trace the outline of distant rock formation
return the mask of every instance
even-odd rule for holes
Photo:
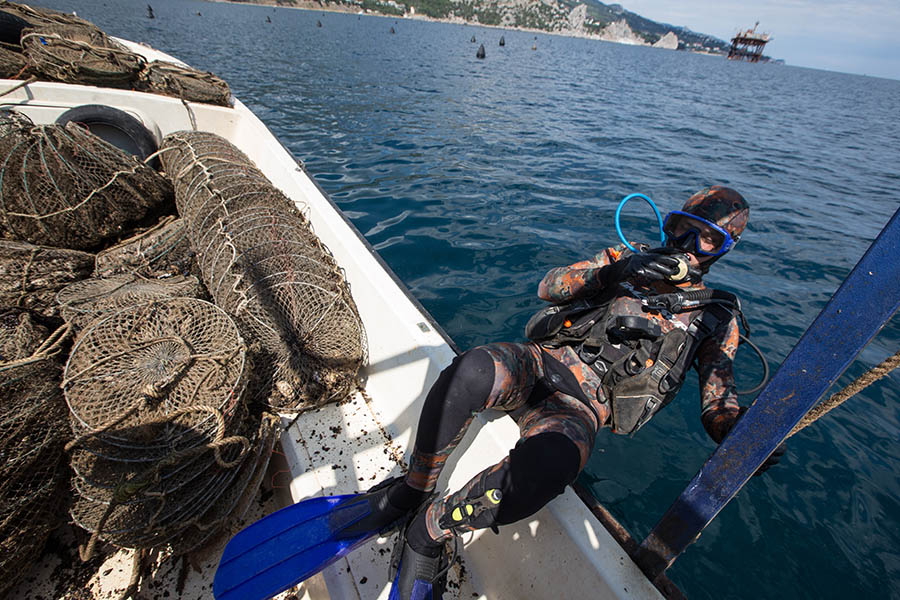
[[[300,6],[309,8],[326,5],[334,9],[396,16],[402,14],[407,17],[439,20],[455,23],[469,23],[528,30],[536,30],[634,45],[649,46],[717,54],[726,54],[731,45],[710,35],[694,32],[689,29],[652,21],[628,10],[618,3],[606,4],[601,1],[571,0],[382,0],[372,3],[361,0],[234,0],[241,2]]]
[[[635,45],[648,45],[645,40],[634,32],[624,19],[611,23],[600,32],[600,39],[607,41]]]
[[[652,45],[653,47],[662,48],[673,50],[677,50],[679,42],[678,37],[673,32],[669,32]]]
[[[579,4],[574,8],[572,9],[568,16],[568,20],[569,30],[575,33],[585,33],[585,22],[587,18],[587,6],[584,4]]]

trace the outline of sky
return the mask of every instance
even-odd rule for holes
[[[759,20],[758,31],[770,33],[775,39],[766,46],[765,54],[791,65],[896,79],[900,80],[900,0],[618,0],[624,8],[652,20],[684,27],[729,41],[739,30],[750,28]]]

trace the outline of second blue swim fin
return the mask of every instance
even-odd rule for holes
[[[317,497],[302,501],[271,514],[241,530],[226,545],[214,578],[213,590],[216,600],[265,600],[303,581],[349,553],[379,533],[386,532],[408,512],[396,509],[387,503],[387,491],[397,479],[391,479],[363,494]]]

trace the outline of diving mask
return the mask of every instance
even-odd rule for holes
[[[703,256],[717,257],[727,252],[735,245],[736,241],[727,231],[715,223],[689,213],[681,211],[672,211],[666,216],[663,227],[667,243],[683,251]]]

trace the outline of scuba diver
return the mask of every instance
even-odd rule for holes
[[[389,487],[388,501],[407,508],[423,500],[434,490],[445,461],[462,438],[475,413],[490,408],[508,411],[520,427],[520,440],[505,459],[473,477],[464,487],[447,497],[425,501],[402,532],[392,565],[397,570],[390,599],[440,599],[448,563],[444,541],[463,532],[513,523],[531,516],[572,483],[587,463],[597,433],[604,426],[619,434],[633,434],[676,396],[694,360],[700,383],[702,425],[714,442],[720,443],[743,413],[738,404],[732,366],[739,342],[738,299],[727,292],[709,290],[702,282],[703,274],[738,242],[749,220],[749,206],[738,191],[715,185],[690,197],[680,211],[672,211],[665,219],[666,248],[633,252],[624,245],[606,249],[588,260],[550,270],[539,284],[538,297],[553,304],[533,317],[526,328],[528,343],[492,343],[462,353],[442,372],[428,394],[419,421],[414,449],[406,479]],[[758,475],[777,462],[784,451],[780,447],[758,471]],[[694,310],[680,310],[693,296],[703,298]]]
[[[318,548],[299,568],[305,578],[333,561],[332,550],[345,554],[367,539],[399,527],[401,531],[391,562],[393,584],[389,600],[440,600],[450,564],[445,542],[464,532],[514,523],[534,514],[571,484],[587,463],[598,431],[606,426],[618,434],[634,434],[676,396],[690,367],[696,368],[699,377],[702,425],[714,442],[720,443],[746,410],[738,405],[732,365],[739,343],[740,302],[732,293],[707,288],[701,280],[711,266],[737,244],[748,222],[749,206],[738,191],[715,185],[691,196],[680,210],[669,213],[664,221],[665,247],[653,249],[625,244],[605,249],[588,260],[550,270],[539,284],[538,296],[550,304],[533,316],[526,327],[527,343],[491,343],[464,352],[443,370],[429,391],[420,416],[408,473],[330,506],[324,513],[333,547],[309,541]],[[478,474],[456,492],[442,498],[434,496],[439,475],[477,413],[489,408],[508,412],[520,428],[520,438],[507,457]],[[785,449],[780,446],[759,469],[757,475],[777,463]]]

